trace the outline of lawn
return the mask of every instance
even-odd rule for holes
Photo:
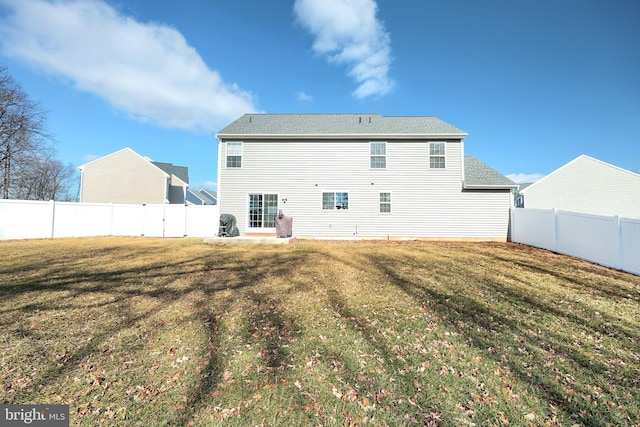
[[[619,426],[640,424],[640,277],[522,245],[484,242],[338,242],[296,241],[288,245],[205,244],[194,239],[92,238],[0,242],[0,402],[5,403],[64,403],[70,405],[71,425],[277,426],[520,425]]]

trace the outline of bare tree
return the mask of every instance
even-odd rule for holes
[[[78,174],[75,168],[70,164],[66,165],[51,156],[36,158],[21,158],[20,162],[14,169],[13,178],[10,190],[10,198],[26,200],[49,200],[74,201],[78,198],[76,192]]]
[[[13,175],[13,165],[29,157],[34,158],[46,148],[46,143],[51,139],[45,130],[46,113],[36,102],[32,101],[19,85],[8,73],[6,67],[0,65],[0,188],[2,198],[10,198]]]

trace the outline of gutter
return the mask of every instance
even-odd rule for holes
[[[463,189],[472,190],[494,190],[505,189],[503,190],[510,189],[508,190],[513,189],[519,188],[517,184],[509,185],[510,184],[502,185],[481,185],[471,184],[469,185],[465,183],[463,183]]]
[[[408,140],[417,139],[421,140],[428,139],[464,139],[469,135],[465,133],[459,134],[439,134],[435,135],[413,134],[377,134],[373,133],[371,134],[301,134],[297,135],[283,134],[218,134],[216,135],[219,140],[247,140],[254,139],[277,140],[310,140],[355,139],[362,139],[367,140],[374,139],[378,140],[393,139],[401,139]]]

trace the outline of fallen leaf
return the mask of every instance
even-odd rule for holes
[[[342,399],[343,395],[343,393],[338,389],[334,387],[333,386],[332,391],[333,395],[339,399]]]

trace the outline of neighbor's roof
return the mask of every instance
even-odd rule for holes
[[[464,159],[465,171],[465,180],[464,187],[468,189],[512,188],[517,188],[518,185],[481,161],[474,157],[466,154]]]
[[[156,162],[152,161],[149,157],[141,155],[129,147],[125,147],[117,151],[104,156],[82,165],[78,166],[77,169],[81,171],[88,165],[102,161],[104,159],[122,152],[129,152],[143,160],[152,164],[166,174],[175,176],[186,184],[188,184],[188,167],[180,166],[175,166],[170,163]]]
[[[561,171],[566,169],[575,168],[579,170],[588,171],[588,167],[593,167],[599,165],[608,168],[609,173],[617,177],[631,175],[640,178],[640,174],[622,168],[583,154],[567,163],[535,182],[525,188],[521,188],[521,192],[526,195],[529,189],[535,186],[538,186],[540,182],[546,182]]]
[[[396,116],[390,117],[377,114],[245,114],[218,132],[218,137],[227,139],[252,137],[257,138],[292,138],[299,137],[324,139],[340,137],[355,138],[379,137],[408,138],[417,137],[462,138],[466,137],[467,133],[435,117],[427,116]]]
[[[170,175],[174,175],[175,176],[186,184],[190,183],[189,182],[188,173],[188,167],[180,166],[176,166],[170,163],[156,162],[150,162],[166,173]]]
[[[217,192],[205,189],[202,189],[198,192],[200,192],[202,196],[206,198],[215,205],[217,202]]]

